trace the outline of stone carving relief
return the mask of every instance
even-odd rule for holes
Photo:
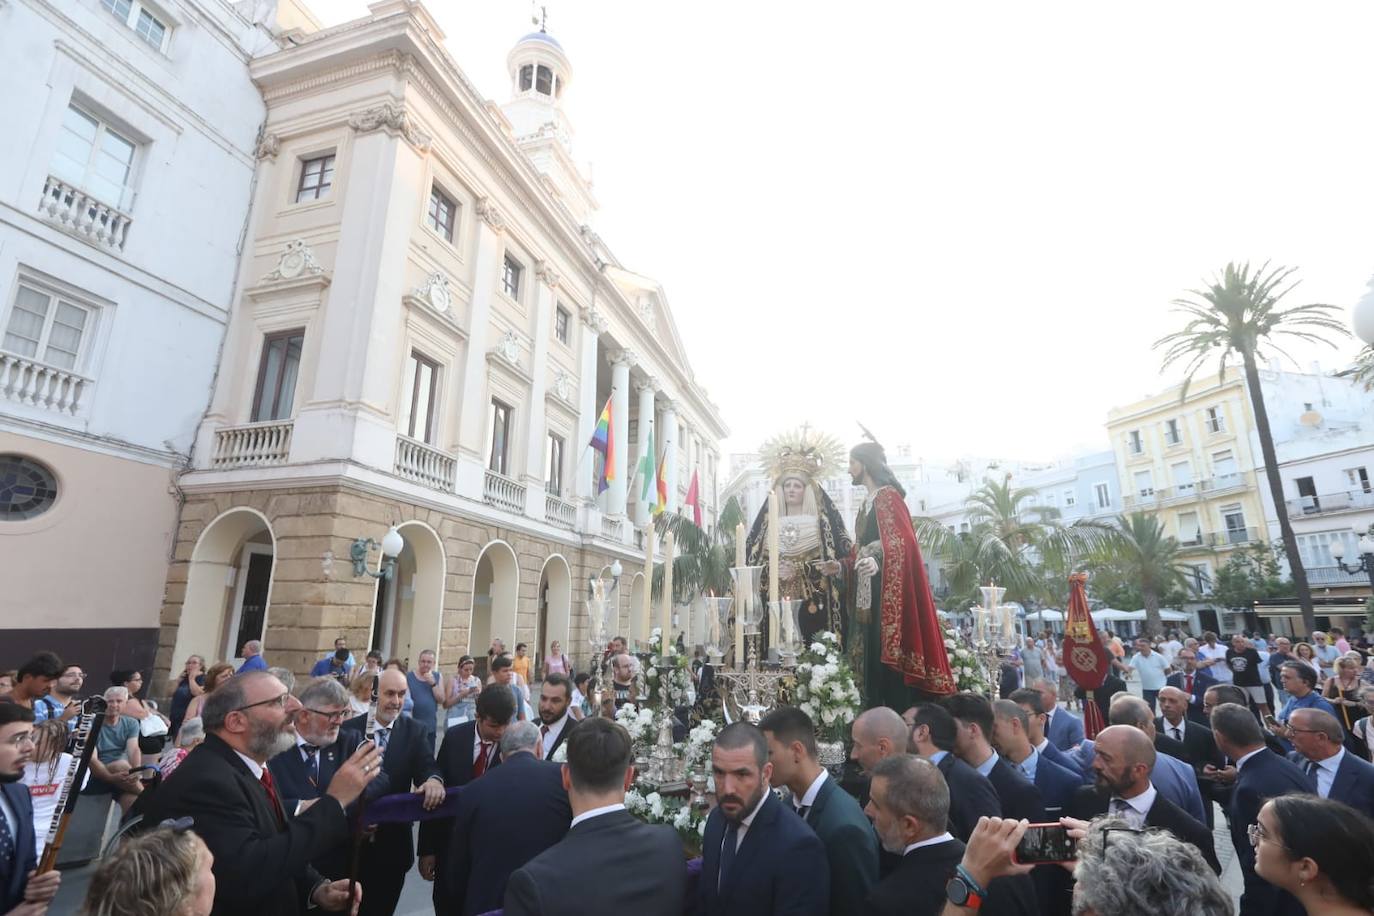
[[[255,149],[255,158],[259,160],[266,159],[275,159],[280,150],[281,144],[280,138],[276,135],[272,133],[264,133],[259,139]]]
[[[645,298],[639,304],[639,310],[641,321],[651,330],[656,330],[656,311],[653,300]]]
[[[433,139],[419,128],[413,116],[402,106],[392,102],[388,102],[353,114],[349,118],[349,126],[355,130],[364,133],[381,130],[403,137],[409,143],[424,153],[429,147]]]
[[[441,272],[435,271],[423,283],[412,291],[412,295],[440,314],[449,314],[452,303],[452,298],[447,277]]]
[[[536,260],[535,265],[535,271],[537,278],[544,282],[549,288],[556,288],[559,284],[560,277],[556,270],[548,261],[542,260]]]
[[[565,371],[560,369],[555,376],[553,386],[553,390],[557,397],[564,401],[570,401],[572,390],[572,377]]]
[[[280,256],[276,268],[263,277],[264,281],[274,281],[291,280],[307,276],[321,276],[325,273],[324,269],[316,260],[312,250],[303,239],[296,239],[287,244],[285,251]]]
[[[478,217],[489,225],[494,231],[499,232],[503,231],[505,227],[504,219],[500,211],[490,198],[482,197],[477,201],[476,210]]]
[[[501,357],[511,364],[518,366],[521,346],[519,337],[513,330],[506,331],[497,347],[497,351]]]

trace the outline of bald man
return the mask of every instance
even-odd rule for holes
[[[1205,825],[1208,821],[1206,808],[1211,802],[1203,803],[1197,773],[1179,756],[1185,752],[1182,743],[1157,733],[1152,711],[1140,698],[1130,695],[1122,695],[1114,699],[1109,710],[1109,724],[1131,726],[1142,732],[1153,745],[1157,754],[1151,777],[1153,785],[1176,805]]]
[[[906,753],[910,730],[902,717],[893,709],[886,707],[875,707],[860,714],[851,725],[852,748],[850,757],[866,775],[870,774],[878,761],[890,756]]]
[[[445,796],[444,783],[433,754],[433,741],[413,718],[401,715],[408,688],[406,675],[397,669],[386,669],[378,679],[375,743],[383,753],[382,769],[387,779],[389,793],[414,791],[424,797],[424,807],[431,810],[442,804]],[[411,824],[380,825],[373,839],[364,844],[359,877],[366,888],[359,916],[392,916],[408,873],[415,860]],[[348,721],[347,727],[365,733],[367,716],[363,715]]]
[[[1220,875],[1221,867],[1216,855],[1211,831],[1189,814],[1170,801],[1153,786],[1150,775],[1157,762],[1157,753],[1150,739],[1141,729],[1128,725],[1112,725],[1098,733],[1094,741],[1094,786],[1081,788],[1066,807],[1067,816],[1088,820],[1107,814],[1120,817],[1136,829],[1151,827],[1167,830],[1180,839],[1197,847],[1214,871]]]

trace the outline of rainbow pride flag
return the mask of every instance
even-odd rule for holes
[[[591,448],[601,453],[603,457],[602,473],[598,482],[598,493],[606,492],[615,476],[615,446],[612,428],[612,399],[608,397],[594,430],[589,444]]]

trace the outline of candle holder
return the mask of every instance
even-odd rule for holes
[[[585,605],[588,621],[588,642],[592,650],[588,691],[593,704],[593,709],[600,713],[605,674],[600,656],[606,644],[606,616],[607,610],[604,581],[598,579],[594,579],[589,582],[589,593]]]
[[[1010,626],[1013,606],[1000,603],[1008,589],[991,585],[979,587],[985,603],[972,609],[975,621],[973,647],[987,686],[987,694],[991,699],[998,696],[1002,658],[1017,645],[1014,625]]]
[[[757,593],[763,567],[737,567],[730,570],[735,584],[735,608],[737,619],[743,630],[745,645],[744,657],[735,659],[735,667],[719,670],[717,678],[721,685],[722,697],[735,711],[735,717],[757,723],[766,713],[776,706],[786,680],[792,677],[791,672],[779,669],[761,670],[758,656],[762,638],[760,626],[765,608]]]
[[[794,667],[801,648],[801,639],[799,613],[804,601],[797,599],[783,599],[769,602],[770,620],[775,616],[780,622],[780,634],[769,634],[775,642],[780,664],[786,667]]]
[[[706,626],[704,643],[711,665],[715,668],[721,667],[724,653],[730,644],[730,610],[734,601],[732,597],[712,597],[701,598],[705,605],[705,620]]]

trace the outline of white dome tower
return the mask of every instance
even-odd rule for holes
[[[572,78],[572,67],[560,43],[542,29],[520,39],[508,55],[507,62],[511,83],[511,98],[501,109],[511,125],[517,143],[549,181],[552,189],[562,200],[579,223],[585,223],[596,207],[589,183],[571,157],[573,131],[561,105]]]

